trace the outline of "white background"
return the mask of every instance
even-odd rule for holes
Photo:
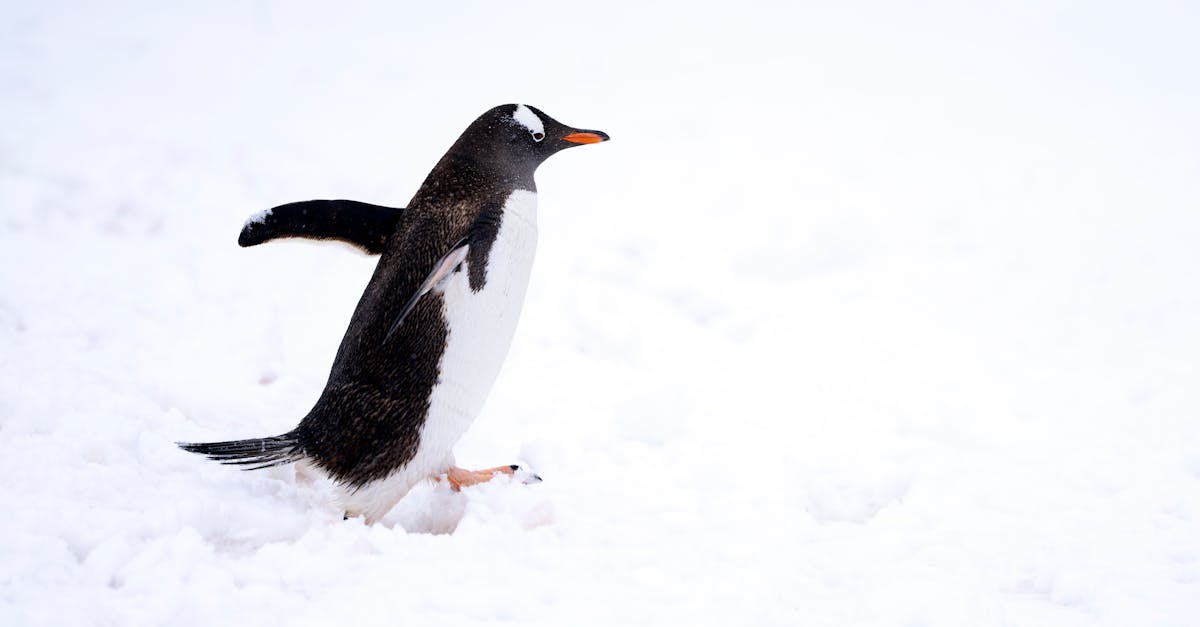
[[[262,2],[4,2],[0,18],[0,625],[479,625],[1195,625],[1200,609],[1200,80],[1200,18],[1193,3],[792,3],[442,3]],[[476,115],[501,102],[529,102],[567,124],[610,132],[613,141],[556,155],[539,170],[541,241],[528,300],[511,355],[484,412],[456,451],[464,466],[527,463],[547,480],[535,487],[497,481],[459,494],[423,485],[373,528],[342,520],[327,485],[298,482],[290,467],[246,474],[179,451],[172,443],[273,435],[291,429],[316,398],[374,260],[336,245],[283,242],[241,250],[235,240],[244,218],[274,204],[319,197],[404,205],[434,162]]]

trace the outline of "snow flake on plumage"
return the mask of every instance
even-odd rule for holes
[[[272,214],[273,208],[269,208],[258,212],[248,218],[243,226],[243,228],[252,224],[264,224],[267,218]]]

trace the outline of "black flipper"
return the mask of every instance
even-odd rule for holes
[[[275,466],[297,461],[306,456],[294,432],[278,436],[234,441],[203,443],[176,443],[183,450],[207,456],[210,459],[224,464],[249,466],[243,470],[253,470]]]
[[[405,209],[380,206],[351,200],[310,200],[281,205],[251,217],[244,225],[238,240],[239,246],[248,247],[279,238],[296,237],[323,240],[338,240],[357,246],[369,254],[381,254]]]
[[[435,264],[433,269],[406,304],[385,337],[385,342],[399,329],[404,320],[424,295],[435,289],[440,289],[452,274],[458,270],[470,251],[470,246],[466,238],[457,243],[454,247]]]

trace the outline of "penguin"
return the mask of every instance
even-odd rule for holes
[[[521,470],[516,465],[472,471],[454,465],[453,447],[475,419],[492,386],[511,343],[525,295],[537,241],[535,169],[547,158],[565,148],[608,141],[605,132],[567,127],[531,105],[509,104],[492,108],[470,124],[432,170],[404,209],[346,200],[311,200],[283,205],[251,217],[239,236],[239,245],[252,246],[280,238],[295,237],[346,242],[380,258],[348,325],[320,398],[292,431],[271,437],[208,443],[177,443],[182,449],[250,470],[292,463],[332,480],[346,518],[363,517],[367,524],[374,524],[419,482],[444,477],[454,490]]]

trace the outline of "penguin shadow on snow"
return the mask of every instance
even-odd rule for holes
[[[531,530],[554,523],[554,512],[552,502],[536,490],[531,490],[517,479],[502,477],[492,481],[453,492],[445,482],[420,484],[381,520],[380,524],[413,533],[424,533],[437,535],[454,534],[464,522],[477,522],[516,529]]]
[[[399,502],[373,524],[408,533],[430,533],[436,537],[456,532],[464,520],[523,530],[531,530],[554,523],[554,510],[552,501],[541,488],[534,489],[524,471],[513,474],[499,474],[492,480],[456,490],[443,478],[418,483]],[[271,479],[286,484],[288,496],[310,507],[331,525],[342,524],[343,520],[337,518],[338,510],[337,486],[329,479],[298,464],[292,472],[278,467]]]
[[[490,481],[455,490],[444,479],[419,483],[394,507],[377,521],[378,525],[409,533],[440,535],[453,534],[465,520],[518,529],[530,530],[554,523],[554,511],[552,501],[539,489],[532,489],[521,476],[498,475]],[[334,483],[328,479],[297,465],[292,479],[303,500],[312,503],[328,503],[329,521],[332,525],[341,523],[335,517],[338,507]],[[286,481],[290,478],[285,474],[280,480]]]

